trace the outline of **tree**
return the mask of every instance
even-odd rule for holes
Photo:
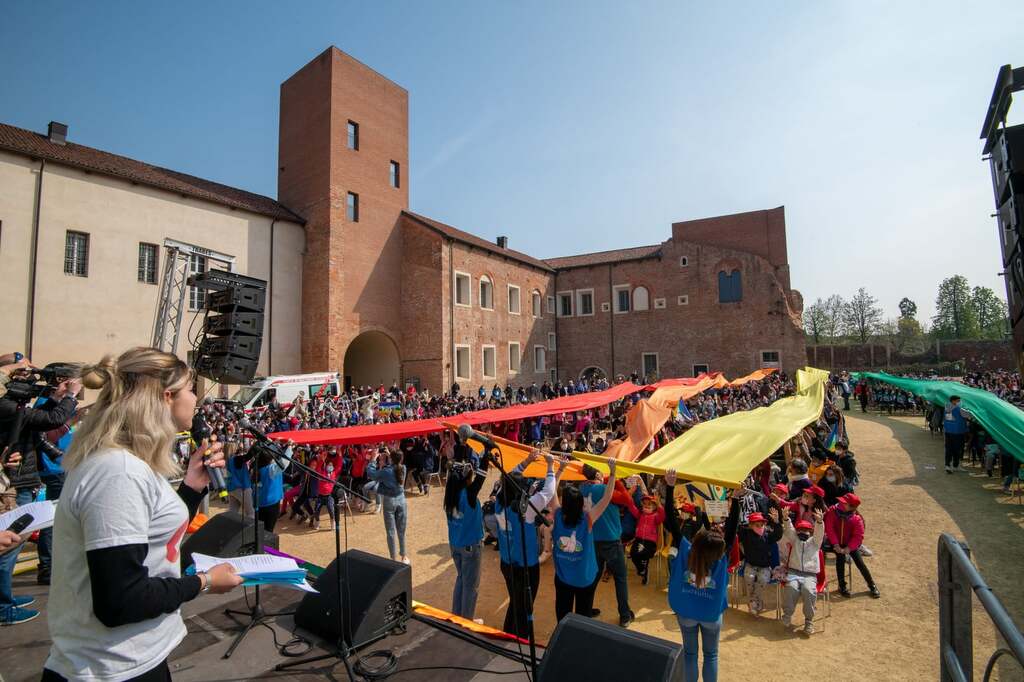
[[[905,296],[898,304],[901,318],[912,319],[916,317],[917,310],[917,306],[915,302]]]
[[[915,318],[902,316],[898,318],[888,320],[881,325],[880,331],[889,341],[893,350],[903,355],[916,355],[924,351],[927,343],[921,324]]]
[[[978,332],[977,318],[972,303],[972,293],[967,279],[959,275],[944,279],[940,284],[936,301],[936,313],[933,319],[933,334],[939,339],[964,339],[977,338]]]
[[[839,339],[843,332],[843,313],[846,304],[842,297],[838,295],[833,295],[824,301],[824,328],[825,336],[829,339],[831,343],[836,343]]]
[[[970,306],[977,321],[980,338],[989,339],[1003,339],[1007,328],[1007,306],[995,293],[990,287],[975,286],[971,296]]]
[[[855,337],[862,343],[866,343],[878,330],[883,320],[883,313],[876,298],[867,293],[864,287],[860,287],[852,299],[843,306],[842,317],[844,325],[849,334]]]
[[[815,344],[820,343],[825,331],[828,316],[824,300],[819,297],[816,301],[805,309],[803,317],[805,332],[813,338]]]

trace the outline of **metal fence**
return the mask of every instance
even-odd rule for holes
[[[940,627],[940,679],[944,682],[971,682],[974,678],[972,603],[975,594],[1006,646],[999,645],[989,657],[983,678],[986,682],[990,679],[998,661],[1005,656],[1013,657],[1018,667],[1024,668],[1024,639],[998,597],[993,593],[971,561],[969,547],[945,532],[938,539],[938,579]]]

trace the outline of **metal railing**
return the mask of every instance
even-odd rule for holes
[[[989,680],[999,659],[1007,655],[1012,656],[1020,667],[1024,668],[1024,636],[1016,626],[999,599],[985,582],[970,558],[970,549],[947,533],[942,533],[938,541],[938,577],[940,632],[940,679],[944,682],[971,682],[974,678],[972,603],[972,594],[976,596],[1005,643],[992,653],[986,666],[983,680]]]

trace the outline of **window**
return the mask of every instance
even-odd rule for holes
[[[666,298],[654,298],[654,309],[662,309],[666,308]]]
[[[521,363],[521,355],[520,344],[517,342],[509,342],[508,349],[508,365],[510,373],[517,373],[520,371]]]
[[[69,230],[66,234],[66,240],[64,270],[65,274],[83,277],[88,277],[89,234]]]
[[[206,301],[206,290],[196,287],[189,287],[189,309],[194,311],[204,309]],[[199,274],[207,271],[207,261],[206,257],[195,254],[191,254],[189,261],[189,274]]]
[[[156,284],[157,278],[157,262],[158,248],[156,244],[139,243],[138,270],[138,281],[143,283],[152,284]]]
[[[652,379],[657,378],[658,372],[658,353],[642,353],[642,365],[644,377],[648,379]]]
[[[354,222],[358,222],[359,218],[359,195],[352,192],[347,192],[346,211],[346,216],[349,221]]]
[[[308,396],[310,398],[314,398],[318,396],[338,396],[338,385],[333,382],[325,384],[311,384],[307,386]]]
[[[553,367],[550,371],[550,382],[553,384],[557,383],[557,373],[556,371]]]
[[[543,373],[546,369],[546,352],[544,346],[538,346],[540,345],[534,347],[534,367],[535,373]]]
[[[400,188],[400,184],[401,180],[400,175],[400,163],[391,160],[389,165],[390,171],[389,176],[390,186],[394,188]]]
[[[649,293],[646,287],[640,286],[634,288],[632,296],[632,307],[634,311],[645,311],[649,309]]]
[[[614,312],[617,314],[630,312],[630,285],[625,285],[618,285],[613,287],[613,292]]]
[[[488,379],[494,379],[496,375],[496,350],[494,345],[486,345],[482,347],[482,364],[483,378]]]
[[[761,368],[778,368],[780,365],[780,351],[761,351]]]
[[[520,292],[520,288],[517,286],[509,284],[508,287],[508,310],[510,314],[520,314],[521,310]]]
[[[688,295],[680,295],[677,299],[677,304],[681,306],[684,305],[688,305]]]
[[[601,312],[609,312],[610,310],[610,303],[608,302],[602,302],[601,305]]]
[[[532,315],[538,318],[542,316],[542,308],[541,295],[538,291],[534,291],[531,295],[531,301]]]
[[[470,276],[466,273],[456,272],[454,285],[455,291],[455,305],[471,306],[470,280]]]
[[[686,256],[681,256],[679,260],[679,263],[680,267],[688,267],[688,257]]]
[[[582,316],[594,316],[594,300],[593,289],[587,289],[585,290],[577,290],[577,315]]]
[[[493,285],[490,279],[485,275],[480,278],[479,285],[479,297],[480,307],[484,309],[493,310],[494,306],[493,301]]]
[[[347,124],[347,148],[354,150],[359,150],[359,124],[353,121],[349,120]]]
[[[697,377],[703,374],[708,374],[708,364],[695,364],[692,366],[693,372],[693,377]]]
[[[547,314],[555,314],[555,296],[547,296]]]
[[[556,334],[553,332],[548,332],[548,342],[547,346],[548,350],[552,351],[556,351]]]
[[[718,272],[719,296],[719,303],[741,302],[742,298],[742,293],[741,274],[739,270],[733,270],[728,274],[724,271]]]
[[[557,296],[558,300],[558,308],[557,313],[558,317],[569,317],[573,315],[573,292],[558,292]]]
[[[456,379],[470,381],[471,362],[470,355],[470,347],[467,345],[456,345],[455,350],[455,373]]]

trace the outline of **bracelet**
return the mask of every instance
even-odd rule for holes
[[[200,577],[202,588],[201,586],[200,594],[204,594],[209,592],[210,586],[210,580],[208,574],[205,572],[197,572],[196,575]]]

